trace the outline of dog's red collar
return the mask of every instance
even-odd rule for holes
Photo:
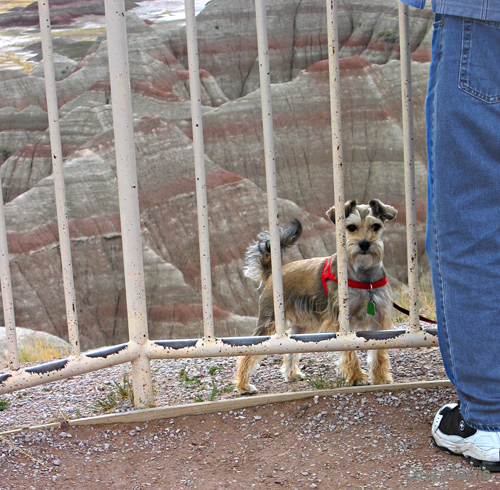
[[[348,278],[348,287],[352,287],[352,288],[369,290],[378,288],[383,286],[388,283],[387,277],[385,277],[380,280],[373,283],[366,283],[352,280]],[[338,282],[336,275],[331,271],[331,264],[330,260],[327,260],[324,265],[321,278],[324,290],[327,297],[328,297],[327,280],[332,280]]]

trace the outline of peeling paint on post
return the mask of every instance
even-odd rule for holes
[[[402,115],[404,147],[405,181],[406,220],[407,232],[407,252],[409,299],[410,323],[411,327],[416,330],[420,329],[419,316],[418,275],[418,261],[416,215],[416,192],[414,158],[413,129],[413,114],[411,72],[411,54],[409,20],[409,7],[401,2],[398,2],[401,64]]]
[[[277,177],[275,160],[272,103],[267,25],[266,6],[266,0],[255,0],[258,49],[261,102],[261,111],[262,117],[266,175],[267,197],[271,256],[275,323],[277,335],[283,335],[285,331],[285,315],[282,272],[278,204],[277,187]]]
[[[68,335],[72,355],[76,356],[80,354],[78,323],[75,305],[76,299],[71,253],[67,206],[63,168],[62,146],[60,132],[57,95],[52,42],[49,5],[48,1],[38,0],[41,38],[44,67],[44,73],[50,140],[52,155],[52,164],[56,202],[60,249],[67,321],[68,325]]]
[[[1,176],[0,179],[0,276],[2,297],[4,320],[6,331],[7,348],[9,361],[9,366],[11,370],[19,370],[19,353],[18,351],[12,287],[11,281],[10,266],[5,219],[3,194]]]
[[[198,227],[200,254],[201,284],[204,337],[214,337],[213,300],[212,291],[209,233],[208,208],[207,196],[202,116],[201,95],[201,83],[199,69],[196,21],[194,0],[185,0],[186,31],[188,55],[192,126],[193,134],[193,143],[195,170]]]
[[[330,98],[333,158],[334,194],[337,253],[337,266],[339,309],[339,322],[341,331],[347,332],[349,328],[348,283],[346,242],[344,181],[341,114],[340,77],[338,47],[337,10],[336,0],[326,0],[328,30]]]
[[[128,323],[130,341],[140,346],[148,342],[148,330],[141,230],[133,124],[132,102],[129,69],[124,0],[105,0],[105,8],[112,103],[117,175],[124,264]],[[132,378],[134,394],[134,403],[136,407],[149,407],[153,400],[150,360],[140,351],[138,355],[132,362]]]

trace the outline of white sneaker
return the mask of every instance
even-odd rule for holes
[[[469,426],[464,420],[461,414],[459,405],[455,403],[450,403],[441,408],[435,416],[431,431],[432,437],[436,445],[443,451],[456,455],[461,455],[465,457],[475,466],[480,467],[491,472],[496,472],[500,471],[500,432],[491,432],[475,429]]]

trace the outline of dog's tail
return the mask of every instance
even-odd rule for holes
[[[257,240],[250,245],[246,252],[245,265],[243,271],[245,276],[257,282],[265,281],[271,274],[271,252],[269,231],[264,231],[257,236]],[[299,220],[294,219],[284,227],[280,227],[280,245],[282,251],[295,243],[302,233],[302,226]]]

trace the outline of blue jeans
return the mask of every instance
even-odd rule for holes
[[[461,404],[461,411],[467,423],[477,429],[500,431],[500,23],[480,21],[458,17],[436,15],[426,109],[429,171],[428,176],[428,218],[426,243],[432,271],[436,300],[439,342],[446,372],[457,391]]]

